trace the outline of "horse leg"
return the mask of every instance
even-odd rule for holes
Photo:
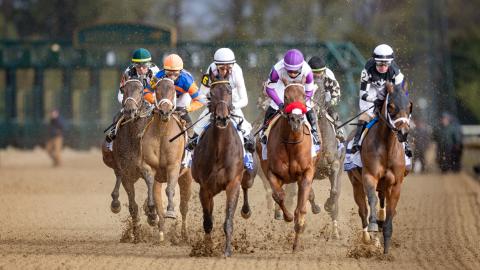
[[[377,209],[376,211],[377,204],[376,183],[376,179],[371,175],[367,173],[365,173],[364,175],[363,173],[364,187],[364,191],[367,195],[368,203],[370,207],[370,214],[369,218],[368,231],[371,232],[378,232],[377,216]]]
[[[385,192],[384,190],[380,190],[378,193],[380,209],[378,210],[377,217],[377,222],[379,226],[379,228],[383,228],[383,225],[386,217],[385,200]]]
[[[254,175],[251,175],[248,171],[244,171],[241,184],[243,192],[244,198],[243,205],[241,210],[241,214],[243,218],[248,219],[251,215],[251,210],[249,205],[248,194],[248,189],[252,187],[253,185],[254,179]]]
[[[272,191],[269,183],[266,177],[263,172],[263,170],[259,170],[259,174],[260,178],[262,181],[263,186],[266,192],[265,196],[267,204],[267,208],[268,210],[272,210],[274,207],[272,197]]]
[[[401,185],[402,181],[401,179],[396,181],[396,183],[387,190],[386,195],[387,202],[386,213],[386,218],[383,226],[384,246],[384,254],[388,254],[391,238],[393,231],[393,218],[396,212],[396,208],[398,201],[400,197]]]
[[[156,208],[156,213],[157,211],[159,219],[158,224],[159,236],[159,241],[162,242],[164,241],[164,224],[165,224],[163,212],[162,189],[162,183],[158,182],[159,181],[154,181],[153,186],[153,195]]]
[[[140,221],[138,213],[138,206],[136,202],[135,203],[135,198],[134,181],[131,179],[125,179],[122,183],[127,194],[129,202],[129,211],[132,219],[133,241],[134,243],[138,243],[140,240],[140,235],[139,228],[140,226],[139,221]]]
[[[289,212],[285,206],[285,192],[282,188],[281,183],[279,179],[275,174],[270,171],[268,171],[268,178],[272,188],[272,196],[274,200],[280,207],[283,212],[283,217],[286,222],[291,222],[293,221],[293,217],[291,213]]]
[[[297,251],[299,239],[301,233],[303,233],[305,226],[305,218],[307,206],[307,200],[309,196],[311,188],[312,183],[312,179],[305,176],[302,180],[298,182],[297,206],[295,212],[295,224],[294,228],[295,232],[295,237],[293,247],[293,251]]]
[[[232,245],[231,245],[233,230],[233,220],[238,201],[240,186],[239,179],[235,179],[229,183],[226,188],[226,193],[227,199],[226,206],[226,216],[224,224],[224,231],[226,238],[224,253],[224,257],[230,257],[232,254]]]
[[[165,190],[168,200],[167,209],[165,213],[165,217],[175,219],[176,217],[174,202],[175,188],[178,182],[179,174],[180,171],[177,164],[168,167],[167,176],[167,186]]]
[[[147,186],[147,208],[148,208],[146,212],[148,224],[151,226],[155,226],[156,225],[156,221],[157,215],[155,208],[155,203],[153,193],[154,178],[150,172],[146,170],[142,171],[142,175],[144,179]]]
[[[213,247],[213,243],[211,237],[211,232],[213,228],[213,220],[212,215],[214,203],[213,196],[208,190],[201,186],[200,188],[199,195],[203,211],[203,226],[205,234],[204,241],[205,239],[205,244],[206,248],[210,251],[211,254]]]
[[[113,190],[111,194],[112,199],[111,206],[111,211],[116,214],[120,212],[121,208],[121,204],[119,200],[118,201],[119,195],[119,190],[121,182],[121,177],[119,174],[115,173],[116,178],[116,182]]]
[[[338,225],[337,221],[339,208],[338,204],[341,186],[341,180],[339,176],[340,170],[339,162],[335,161],[332,165],[329,175],[330,185],[331,183],[330,195],[324,205],[325,210],[328,212],[331,218],[333,227],[332,236],[335,239],[339,239],[340,237],[338,229]]]
[[[187,219],[188,207],[189,201],[191,197],[191,186],[192,180],[191,171],[189,170],[183,174],[179,179],[180,195],[180,210],[182,217],[182,227],[181,232],[183,240],[186,241],[188,240],[187,230],[186,229]]]
[[[310,203],[311,206],[311,210],[313,214],[319,214],[321,212],[321,208],[317,203],[316,205],[315,198],[315,194],[313,188],[310,191],[308,199]]]
[[[365,199],[365,194],[361,180],[359,174],[355,175],[353,172],[349,172],[349,177],[351,181],[353,187],[354,199],[358,207],[358,212],[362,222],[362,229],[363,227],[362,235],[362,239],[364,243],[369,243],[371,239],[369,234],[367,230],[368,223],[367,218],[368,212],[368,208]]]

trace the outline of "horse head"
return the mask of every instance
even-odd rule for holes
[[[215,125],[219,128],[226,128],[228,124],[233,108],[232,99],[232,89],[228,80],[219,80],[211,83],[210,94],[210,101],[208,107]]]
[[[382,116],[391,130],[396,133],[397,137],[400,142],[405,142],[407,138],[410,128],[410,117],[412,110],[412,103],[409,99],[404,89],[401,85],[394,85],[391,83],[387,83],[386,86],[387,94],[383,104],[381,112]]]
[[[123,110],[123,114],[128,118],[134,118],[138,113],[143,104],[143,85],[141,81],[137,79],[130,79],[125,82],[125,84],[120,88],[123,93],[123,98],[122,102]]]
[[[307,112],[305,97],[306,97],[303,84],[296,83],[292,83],[285,86],[284,99],[285,107],[284,112],[293,131],[298,132],[303,125],[305,113]]]
[[[166,78],[162,78],[157,82],[155,92],[155,106],[159,115],[161,120],[165,122],[169,121],[170,117],[176,108],[176,93],[173,79]]]

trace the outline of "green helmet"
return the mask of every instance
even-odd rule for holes
[[[147,49],[141,48],[137,49],[133,52],[133,53],[131,61],[134,63],[143,63],[150,62],[151,60],[151,56],[150,52]]]

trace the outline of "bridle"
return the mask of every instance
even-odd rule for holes
[[[155,99],[155,106],[157,110],[160,110],[160,106],[166,103],[170,105],[172,105],[172,109],[168,112],[168,115],[170,115],[175,111],[176,107],[176,100],[177,98],[175,93],[174,96],[173,101],[167,98],[164,98],[158,101],[155,97],[154,101]],[[174,86],[175,82],[171,79],[166,77],[162,78],[156,83],[158,90],[158,84],[162,81],[168,81],[172,83]]]
[[[391,115],[388,111],[388,107],[390,100],[390,93],[387,93],[384,104],[383,112],[378,113],[379,117],[386,123],[387,127],[393,131],[398,136],[400,131],[397,127],[396,129],[396,124],[400,122],[406,123],[408,126],[410,122],[410,114],[408,118],[406,117],[400,117],[394,120],[393,120]],[[398,113],[398,109],[396,106],[396,110],[395,114]]]
[[[225,105],[228,109],[228,114],[225,119],[221,119],[227,121],[231,118],[232,114],[231,113],[233,108],[231,104],[224,100],[218,100],[220,101],[216,101],[213,108],[212,109],[211,114],[212,112],[212,117],[214,121],[219,120],[216,118],[218,118],[216,114],[216,108],[221,104]],[[230,82],[227,80],[221,80],[213,82],[210,84],[210,88],[212,88],[212,86],[219,84],[225,84],[228,86],[227,88],[231,95],[231,93]]]
[[[137,108],[137,111],[141,106],[142,105],[138,103],[142,101],[141,100],[139,101],[136,100],[132,97],[128,97],[123,101],[122,106],[124,107],[128,101],[133,101]],[[129,82],[135,82],[141,85],[141,89],[143,90],[143,84],[140,80],[136,79],[129,79],[123,84],[125,85]]]

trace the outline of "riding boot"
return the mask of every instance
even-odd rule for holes
[[[320,145],[320,141],[317,129],[318,129],[317,123],[317,119],[315,113],[316,112],[312,109],[306,113],[307,119],[311,126],[311,131],[314,141],[314,142],[316,145]]]
[[[180,116],[183,120],[187,121],[186,122],[186,126],[188,127],[191,127],[192,124],[192,120],[189,114],[187,113],[185,113]],[[193,129],[191,128],[187,131],[189,137],[193,137],[194,135]]]
[[[359,120],[358,123],[354,139],[353,144],[351,149],[351,153],[353,154],[360,150],[359,142],[361,137],[365,121]]]
[[[114,115],[112,123],[110,126],[110,127],[106,132],[106,137],[105,139],[108,144],[111,144],[116,137],[117,130],[116,129],[117,122],[118,122],[122,114],[122,111],[119,111]]]
[[[413,154],[412,155],[412,150],[410,148],[408,141],[405,141],[404,146],[405,144],[405,150],[404,148],[405,154],[406,156],[410,158],[412,158]]]
[[[265,117],[263,122],[263,126],[261,138],[261,142],[264,144],[266,144],[267,140],[267,138],[265,134],[264,133],[268,127],[267,123],[268,123],[275,114],[278,111],[273,108],[274,107],[269,106],[265,113]]]
[[[193,151],[197,144],[198,138],[199,135],[197,133],[193,133],[193,136],[191,137],[187,143],[186,148],[187,150],[192,151]]]
[[[252,134],[247,134],[249,135],[244,136],[244,144],[245,150],[253,154],[255,151],[255,142],[254,138]]]

